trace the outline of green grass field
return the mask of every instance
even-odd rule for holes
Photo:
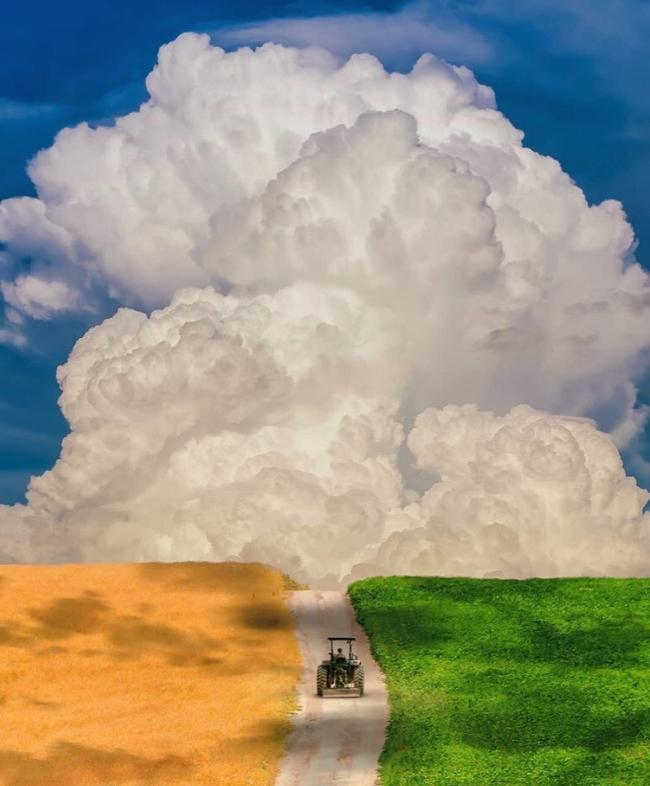
[[[398,577],[374,578],[352,584],[348,591],[359,620],[368,633],[375,656],[386,675],[390,695],[391,715],[387,742],[381,761],[382,786],[465,786],[650,786],[650,579],[533,579],[528,581]]]

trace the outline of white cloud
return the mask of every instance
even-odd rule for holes
[[[372,338],[386,316],[349,292],[297,284],[274,294],[241,299],[206,289],[182,289],[167,308],[149,317],[125,308],[82,338],[60,373],[62,408],[72,427],[55,469],[32,481],[28,508],[5,509],[0,549],[4,561],[262,560],[320,587],[378,572],[518,577],[569,575],[650,575],[650,515],[641,513],[649,495],[625,475],[616,445],[587,419],[563,418],[521,406],[500,417],[472,406],[427,409],[418,416],[407,442],[418,468],[426,473],[430,486],[421,500],[407,489],[398,462],[405,435],[398,416],[400,401],[390,343]]]
[[[381,60],[413,62],[414,53],[433,52],[450,62],[477,65],[493,57],[492,47],[484,35],[478,30],[461,22],[458,17],[445,10],[433,10],[424,2],[408,3],[396,12],[372,12],[308,17],[278,18],[217,28],[209,31],[216,42],[223,46],[254,45],[269,41],[287,46],[307,47],[319,46],[345,59],[356,53],[371,52]]]
[[[23,334],[9,327],[0,328],[0,343],[19,348],[26,347],[27,345],[27,340]]]
[[[0,282],[0,290],[7,304],[15,310],[35,319],[47,319],[55,313],[80,309],[76,296],[63,281],[58,280],[50,281],[36,276],[20,275],[12,282]]]
[[[404,574],[469,575],[522,578],[590,575],[621,576],[650,574],[650,516],[640,514],[650,494],[638,488],[633,478],[626,477],[617,449],[610,437],[596,431],[590,421],[556,417],[520,405],[503,418],[473,408],[450,405],[441,410],[427,410],[418,417],[408,440],[419,466],[442,478],[424,495],[419,510],[419,526],[390,535],[372,562],[370,572],[393,573],[396,565]],[[368,568],[358,567],[355,575],[366,575]]]
[[[636,407],[634,381],[647,358],[648,275],[629,259],[633,236],[618,202],[591,206],[557,163],[521,146],[521,134],[494,108],[493,95],[468,72],[425,55],[409,74],[390,74],[369,54],[340,65],[328,52],[270,46],[227,54],[203,36],[185,35],[161,50],[158,66],[146,80],[152,100],[108,129],[68,128],[30,167],[40,198],[0,204],[0,238],[6,243],[4,292],[17,316],[43,319],[82,304],[99,289],[129,306],[160,308],[151,315],[125,308],[81,338],[60,374],[62,409],[72,428],[55,468],[32,481],[27,509],[5,509],[0,548],[5,560],[262,559],[323,585],[363,570],[440,572],[444,553],[453,570],[474,575],[558,575],[577,572],[645,575],[648,563],[645,494],[624,474],[614,443],[590,424],[558,415],[601,417],[623,445],[637,434],[646,415]],[[28,275],[17,264],[22,256],[32,259]],[[606,548],[580,546],[591,537]]]

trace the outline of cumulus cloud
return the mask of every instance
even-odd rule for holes
[[[428,409],[419,415],[407,441],[420,467],[440,478],[424,495],[419,508],[419,527],[392,535],[380,548],[373,569],[380,563],[386,573],[396,564],[406,573],[524,577],[570,575],[648,575],[649,540],[648,517],[639,515],[650,495],[625,474],[615,443],[588,420],[551,416],[522,405],[501,418],[471,406],[450,405],[440,410]]]
[[[557,163],[522,146],[522,135],[497,111],[491,91],[477,84],[471,72],[425,55],[409,74],[387,73],[374,57],[359,54],[341,66],[327,51],[268,45],[227,54],[202,36],[184,35],[161,50],[158,64],[147,80],[150,101],[111,127],[66,129],[29,167],[39,198],[7,200],[0,205],[0,238],[5,243],[3,291],[17,332],[23,319],[46,320],[109,296],[128,306],[81,337],[59,375],[62,411],[72,427],[55,468],[31,482],[28,506],[2,509],[0,556],[16,561],[262,559],[323,587],[371,572],[522,576],[649,574],[647,495],[624,473],[613,438],[599,431],[589,416],[624,445],[642,428],[645,414],[636,404],[635,377],[647,364],[648,277],[630,256],[634,237],[618,202],[591,206]]]
[[[550,415],[523,405],[500,417],[471,405],[427,409],[417,417],[406,444],[430,487],[422,497],[408,488],[398,462],[405,437],[400,415],[405,382],[389,378],[392,363],[374,329],[385,316],[348,291],[301,285],[246,299],[221,295],[211,288],[179,290],[168,307],[150,316],[125,308],[80,339],[67,364],[60,368],[61,406],[72,427],[55,468],[32,481],[28,507],[6,508],[0,548],[3,560],[100,561],[257,560],[273,564],[316,586],[334,586],[362,576],[389,573],[523,577],[567,575],[650,575],[650,516],[641,512],[650,495],[625,474],[615,443],[588,420]]]

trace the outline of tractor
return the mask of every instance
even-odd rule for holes
[[[353,652],[352,647],[355,637],[328,637],[330,644],[330,656],[318,666],[317,671],[316,683],[318,696],[340,696],[359,697],[364,695],[364,668],[361,662]],[[348,646],[347,655],[340,646],[335,653],[334,642],[346,642]]]

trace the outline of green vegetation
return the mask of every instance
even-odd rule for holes
[[[650,579],[533,579],[528,581],[398,577],[369,579],[351,584],[349,594],[359,620],[368,633],[374,655],[386,675],[392,716],[381,762],[382,786],[605,786],[648,786],[650,782]]]

